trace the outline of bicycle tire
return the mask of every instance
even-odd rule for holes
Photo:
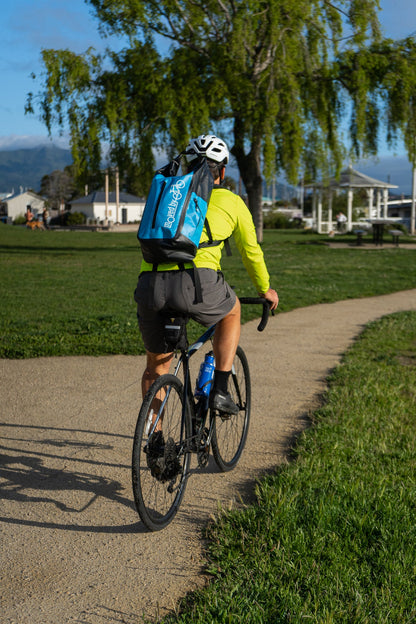
[[[245,445],[249,426],[251,406],[251,386],[248,362],[242,347],[238,346],[233,365],[233,371],[229,381],[229,391],[231,396],[240,409],[238,415],[231,415],[211,414],[211,418],[214,418],[212,440],[211,440],[213,456],[218,467],[222,472],[231,470],[235,467],[239,460]]]
[[[176,376],[169,374],[160,377],[154,382],[144,398],[138,417],[133,441],[132,464],[132,481],[135,506],[143,523],[151,531],[156,531],[164,528],[172,521],[178,510],[184,495],[189,472],[190,450],[187,440],[191,437],[191,416],[188,401],[185,413],[184,427],[182,423],[182,406],[184,398],[183,384]],[[151,440],[157,440],[154,433],[149,439],[147,429],[152,417],[152,404],[163,396],[169,392],[163,411],[162,433],[163,441],[157,449],[152,449]]]

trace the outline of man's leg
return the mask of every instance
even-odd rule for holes
[[[146,354],[147,360],[146,367],[143,373],[142,380],[142,392],[144,397],[152,384],[159,376],[169,373],[170,365],[174,353],[160,354],[147,351]]]
[[[228,392],[228,382],[239,341],[241,324],[240,315],[241,306],[238,298],[233,308],[217,325],[214,336],[213,345],[215,360],[215,369],[213,386],[210,397],[210,407],[219,411],[232,414],[238,414],[238,408],[232,400]]]
[[[155,380],[162,375],[169,373],[170,365],[173,357],[173,353],[161,354],[153,353],[146,351],[147,361],[147,365],[142,377],[142,394],[143,398]],[[152,403],[152,409],[156,415],[164,398],[164,394],[161,393]],[[162,430],[162,423],[160,419],[155,430]]]
[[[222,320],[218,322],[215,331],[213,342],[213,348],[216,365],[216,370],[225,371],[230,371],[232,366],[240,338],[241,324],[241,304],[237,298],[235,304],[232,309]]]

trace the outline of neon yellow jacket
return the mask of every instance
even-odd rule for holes
[[[210,227],[213,240],[224,240],[232,235],[242,258],[245,267],[257,291],[262,294],[266,293],[270,286],[270,281],[262,250],[257,241],[255,230],[251,214],[243,200],[237,195],[228,190],[215,186],[212,192],[206,216]],[[194,262],[197,267],[204,268],[210,268],[217,271],[221,269],[221,257],[224,243],[220,245],[198,249]],[[157,271],[180,269],[178,264],[158,264]],[[141,271],[151,271],[153,265],[142,260]],[[205,227],[204,227],[200,243],[205,242],[209,240]],[[192,263],[185,263],[185,268],[192,268]]]

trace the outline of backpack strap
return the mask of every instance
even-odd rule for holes
[[[228,256],[232,256],[232,252],[230,244],[230,239],[228,238],[224,240],[224,247],[226,251],[226,255]]]
[[[194,262],[192,260],[193,270],[193,278],[195,290],[195,303],[202,303],[203,299],[202,292],[202,288],[199,271]],[[180,271],[184,271],[185,267],[183,263],[178,264]]]
[[[204,248],[212,246],[217,246],[224,242],[224,246],[226,251],[227,256],[232,256],[231,246],[230,248],[229,238],[220,240],[213,240],[211,230],[207,219],[206,217],[204,223],[207,233],[208,237],[208,241],[199,244],[197,248]]]
[[[204,224],[207,232],[208,238],[208,242],[200,244],[199,247],[212,245],[213,241],[211,229],[207,218],[205,218]]]
[[[195,293],[195,303],[202,303],[203,299],[202,293],[202,289],[199,271],[198,266],[197,268],[194,262],[193,263],[193,273],[194,277]]]

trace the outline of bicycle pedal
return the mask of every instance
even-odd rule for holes
[[[198,466],[203,469],[208,464],[210,452],[210,446],[208,445],[199,450],[197,453]]]

